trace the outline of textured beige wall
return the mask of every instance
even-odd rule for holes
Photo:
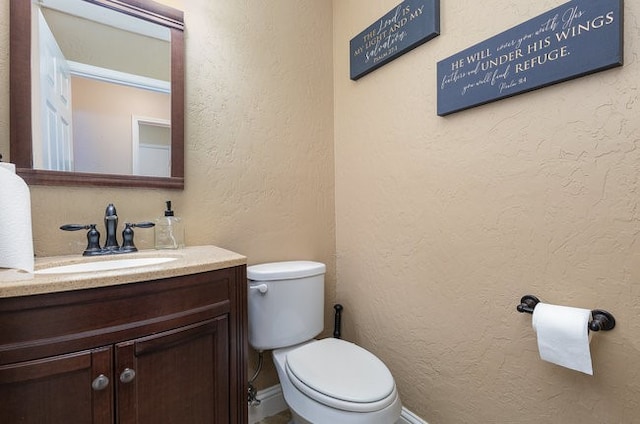
[[[640,421],[640,306],[640,216],[638,200],[640,189],[640,78],[640,2],[625,1],[625,66],[441,118],[436,115],[436,62],[566,2],[562,0],[441,1],[442,35],[356,82],[349,81],[349,40],[399,3],[395,0],[336,0],[334,5],[334,49],[337,271],[337,300],[345,304],[346,335],[376,353],[388,364],[396,378],[404,405],[432,424],[473,423],[631,423]],[[529,315],[514,311],[522,294],[536,294],[547,302],[611,310],[619,322],[614,331],[596,335],[592,343],[595,377],[587,376],[540,361]]]
[[[166,0],[166,4],[184,10],[186,29],[186,186],[184,191],[87,188],[31,187],[35,249],[37,255],[80,254],[87,242],[83,234],[64,233],[57,228],[64,223],[101,222],[107,203],[115,202],[121,222],[152,219],[162,213],[165,199],[172,199],[177,214],[185,219],[187,245],[214,244],[246,255],[250,264],[266,261],[301,259],[319,260],[328,264],[327,308],[333,298],[335,278],[334,190],[332,68],[332,11],[330,2],[278,0],[274,1]],[[0,82],[4,95],[0,97],[0,150],[8,159],[9,139],[8,0],[0,1]],[[137,245],[142,248],[152,247],[153,235],[150,230],[136,230]],[[262,387],[275,384],[275,378],[267,373]]]
[[[9,139],[10,135],[9,114],[9,22],[8,18],[9,14],[9,1],[3,0],[0,4],[0,93],[2,94],[0,97],[0,153],[6,162],[9,158]]]

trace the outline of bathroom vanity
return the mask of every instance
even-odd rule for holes
[[[215,423],[247,423],[246,401],[247,386],[246,363],[247,341],[246,308],[246,257],[212,246],[201,246],[171,252],[143,251],[126,257],[141,258],[159,255],[175,257],[171,261],[139,267],[85,272],[33,275],[0,269],[0,423],[94,423],[98,424]],[[84,258],[67,257],[38,260],[36,269],[82,262]],[[106,261],[114,258],[97,258]]]

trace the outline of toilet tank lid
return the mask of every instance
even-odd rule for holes
[[[285,261],[279,262],[267,263],[249,266],[247,268],[247,276],[249,280],[258,281],[267,281],[292,279],[308,277],[324,274],[326,270],[325,264],[311,261]]]

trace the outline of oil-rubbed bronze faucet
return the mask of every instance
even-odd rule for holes
[[[116,238],[116,234],[118,223],[118,218],[116,210],[114,204],[109,204],[106,209],[105,212],[104,222],[106,230],[106,240],[103,250],[118,250],[119,246]]]
[[[96,224],[65,224],[60,227],[61,230],[68,231],[88,230],[87,235],[87,246],[83,253],[83,256],[92,256],[113,254],[130,253],[138,250],[134,244],[133,237],[134,235],[133,228],[149,228],[155,226],[154,222],[125,223],[125,228],[122,233],[123,242],[121,247],[119,244],[116,237],[118,225],[118,217],[114,204],[109,204],[106,209],[104,220],[106,231],[106,241],[104,247],[100,247],[100,234],[96,228]]]

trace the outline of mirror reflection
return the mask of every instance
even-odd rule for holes
[[[171,175],[171,34],[168,28],[80,0],[40,0],[32,6],[32,116],[33,168],[46,170],[167,177]]]

